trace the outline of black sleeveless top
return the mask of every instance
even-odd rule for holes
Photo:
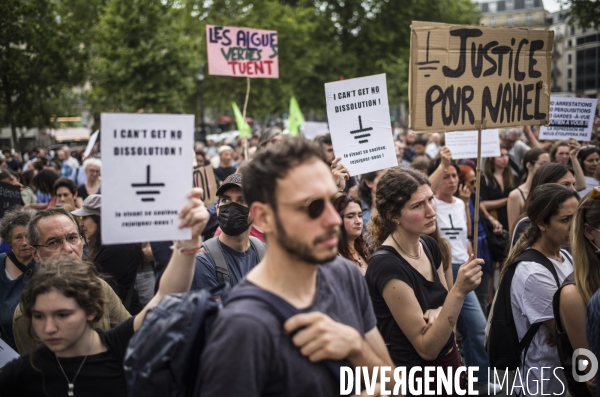
[[[382,295],[383,288],[391,279],[397,279],[402,281],[412,288],[423,312],[442,306],[448,293],[441,281],[437,271],[442,261],[442,255],[439,247],[433,238],[426,236],[421,236],[424,250],[432,266],[434,275],[434,281],[429,281],[403,258],[397,252],[394,248],[387,246],[380,246],[375,252],[386,251],[386,255],[375,255],[371,259],[365,276],[377,320],[378,327],[387,345],[392,359],[397,366],[405,366],[409,368],[415,366],[424,366],[427,362],[417,352],[409,340],[404,334],[396,322]],[[453,346],[454,334],[452,334],[437,357],[442,357],[450,351]]]

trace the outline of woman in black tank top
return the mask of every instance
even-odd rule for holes
[[[454,341],[453,330],[466,294],[476,288],[481,280],[481,265],[483,261],[479,259],[472,260],[461,267],[454,287],[448,292],[445,282],[440,249],[435,240],[426,235],[436,230],[436,212],[433,192],[426,177],[420,173],[408,168],[392,168],[381,178],[376,196],[376,206],[378,213],[372,218],[371,231],[375,246],[380,246],[370,259],[366,278],[379,326],[395,364],[409,368],[419,366],[460,367],[460,359]]]

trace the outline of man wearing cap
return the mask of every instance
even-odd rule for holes
[[[218,150],[220,162],[219,161],[219,166],[214,168],[214,173],[219,180],[219,181],[223,181],[229,176],[235,173],[236,169],[233,164],[234,160],[234,151],[232,147],[228,145],[222,145]]]
[[[217,213],[219,225],[222,231],[220,235],[205,241],[203,245],[205,253],[197,254],[194,278],[191,289],[211,288],[225,282],[229,282],[232,286],[238,283],[261,259],[265,250],[265,246],[259,239],[250,236],[250,228],[253,220],[249,217],[249,210],[242,193],[242,174],[233,174],[227,177],[216,193],[218,197]]]

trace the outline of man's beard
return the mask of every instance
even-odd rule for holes
[[[282,223],[276,211],[274,212],[277,231],[277,242],[286,252],[297,259],[308,263],[317,265],[331,261],[338,255],[337,246],[334,253],[323,258],[317,258],[313,253],[313,248],[288,236]],[[315,245],[335,235],[340,236],[339,228],[335,227],[329,230],[324,235],[316,237],[313,243]]]

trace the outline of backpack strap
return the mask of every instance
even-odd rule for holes
[[[551,261],[547,257],[537,250],[531,248],[524,251],[510,266],[514,266],[523,261],[529,261],[539,263],[552,273],[558,288],[560,288],[560,282],[555,268]],[[523,352],[523,364],[528,350],[528,349],[534,337],[539,330],[542,324],[541,322],[531,325],[526,333],[519,343],[518,346],[519,352]]]
[[[34,264],[33,260],[29,265],[25,265],[20,262],[16,257],[16,256],[13,251],[11,251],[7,253],[7,256],[13,263],[23,274],[26,278],[30,278],[33,274],[34,272],[33,268]]]
[[[265,244],[259,239],[255,237],[251,236],[249,236],[250,245],[254,250],[257,256],[257,263],[261,261],[264,257],[266,250]]]
[[[207,253],[213,260],[215,264],[216,275],[217,281],[220,284],[227,283],[231,284],[230,270],[223,253],[218,237],[214,237],[203,242],[203,246]]]
[[[426,255],[427,256],[434,267],[434,271],[437,268],[435,263],[433,263],[433,257],[432,253],[430,249],[426,243],[422,236],[420,237],[420,241],[422,245]]]
[[[550,260],[547,257],[537,250],[531,248],[526,250],[515,260],[511,266],[515,265],[519,262],[526,261],[534,262],[538,263],[546,268],[553,276],[558,288],[561,284],[559,280],[558,275],[554,266]]]
[[[274,314],[278,317],[282,324],[291,317],[302,312],[282,298],[257,286],[251,284],[234,290],[228,294],[224,301],[224,306],[236,300],[247,299],[252,299],[260,301],[266,304],[272,309]],[[341,374],[340,367],[347,366],[351,364],[346,360],[335,361],[333,360],[324,360],[322,362],[326,367],[332,376],[336,379],[338,384],[340,383]]]
[[[574,277],[574,273],[571,273],[564,281],[555,294],[553,300],[553,307],[555,322],[555,326],[557,333],[561,334],[566,332],[563,326],[560,315],[560,295],[563,288],[568,285],[575,285]]]

